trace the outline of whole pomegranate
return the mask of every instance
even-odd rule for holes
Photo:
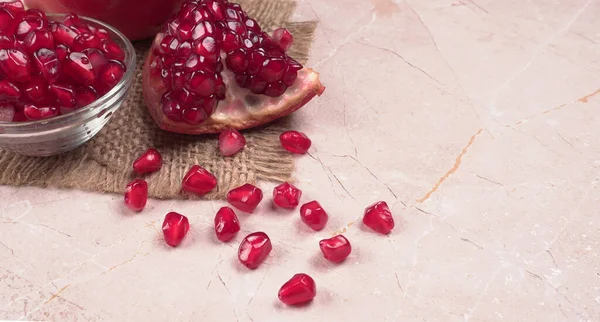
[[[187,0],[182,5],[178,13],[169,19],[156,37],[145,63],[143,74],[144,97],[148,110],[160,128],[169,131],[187,134],[217,133],[229,128],[244,129],[264,124],[293,112],[324,91],[317,73],[303,66],[286,53],[293,40],[289,31],[279,29],[271,36],[264,32],[255,20],[248,16],[240,5],[226,0]]]
[[[143,0],[145,1],[133,0],[24,0],[25,4],[28,8],[32,8],[39,9],[48,13],[75,13],[79,15],[91,17],[107,23],[117,28],[132,40],[136,40],[153,37],[158,31],[160,27],[181,4],[184,0]]]

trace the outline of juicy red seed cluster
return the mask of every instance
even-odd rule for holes
[[[226,0],[188,0],[182,6],[179,12],[168,21],[153,46],[154,59],[151,65],[153,75],[160,77],[166,89],[161,101],[163,112],[170,120],[195,125],[204,122],[214,111],[220,101],[225,99],[226,86],[221,75],[223,64],[221,60],[221,50],[226,54],[226,65],[236,76],[236,82],[242,87],[250,89],[254,93],[276,97],[282,95],[296,80],[298,71],[303,66],[288,56],[280,46],[281,41],[276,42],[263,32],[257,22],[248,17],[238,4],[230,3]],[[287,48],[292,40],[289,36],[283,42]]]
[[[106,30],[86,25],[73,13],[61,21],[50,21],[43,12],[33,9],[25,11],[20,0],[0,2],[0,105],[5,109],[12,109],[12,122],[46,119],[73,111],[89,104],[112,89],[123,78],[126,68],[123,62],[125,56],[123,49],[110,39]]]

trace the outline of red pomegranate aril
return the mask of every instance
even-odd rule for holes
[[[216,177],[206,170],[198,165],[193,165],[184,177],[182,184],[182,189],[187,192],[196,194],[202,196],[208,193],[214,189],[217,185],[217,181]]]
[[[328,221],[328,215],[326,212],[317,201],[312,201],[302,205],[300,209],[301,220],[312,229],[316,231],[319,231],[323,229]]]
[[[247,54],[245,50],[240,48],[233,51],[227,56],[226,61],[227,68],[235,73],[241,73],[245,72],[248,66],[248,61]]]
[[[30,120],[40,120],[50,118],[59,115],[59,109],[54,106],[38,106],[31,104],[27,104],[24,108],[24,113],[26,117]]]
[[[54,48],[54,42],[52,34],[46,30],[34,30],[25,37],[23,45],[28,54],[32,54],[42,48]]]
[[[127,185],[124,196],[124,201],[126,206],[130,209],[137,212],[143,210],[146,205],[148,196],[148,185],[146,181],[141,179],[135,179]]]
[[[76,37],[73,41],[73,45],[71,46],[71,50],[76,52],[80,52],[86,49],[91,48],[102,49],[102,44],[101,39],[94,34],[90,32],[83,32]]]
[[[89,59],[85,54],[78,52],[71,52],[65,59],[63,62],[63,71],[77,82],[84,85],[90,85],[94,83],[96,79],[94,72],[93,67]]]
[[[163,97],[162,107],[162,111],[170,120],[175,121],[181,121],[182,119],[182,110],[183,110],[179,103],[167,96]],[[170,92],[168,92],[164,94],[168,94]]]
[[[221,39],[221,45],[223,50],[227,53],[239,48],[242,46],[242,41],[239,35],[232,31],[228,29],[226,29],[225,31],[224,29]]]
[[[312,300],[316,295],[316,286],[314,281],[309,275],[302,273],[296,274],[281,287],[278,293],[278,297],[280,301],[287,305],[297,305],[306,303]]]
[[[54,103],[48,89],[48,84],[45,80],[38,76],[32,78],[29,82],[22,87],[25,99],[37,104],[45,105]]]
[[[247,213],[252,213],[256,208],[261,201],[263,197],[262,190],[255,186],[250,184],[245,184],[228,192],[227,196],[227,200],[231,205],[240,210]]]
[[[42,19],[43,18],[30,16],[25,18],[18,24],[17,29],[15,35],[17,39],[22,40],[32,31],[37,30],[42,30],[47,26],[47,22]]]
[[[291,46],[293,43],[293,37],[289,31],[287,29],[283,28],[279,28],[274,31],[271,40],[277,45],[284,51],[288,51],[288,50]]]
[[[282,208],[289,209],[293,209],[297,207],[302,194],[302,191],[296,187],[286,182],[274,187],[273,194],[273,202],[278,206]]]
[[[2,32],[6,34],[12,34],[17,25],[17,21],[11,12],[3,8],[0,8],[0,32]]]
[[[215,91],[215,87],[214,76],[207,73],[203,71],[197,71],[192,74],[187,82],[186,87],[191,91],[204,97],[212,95]]]
[[[117,61],[113,60],[109,60],[98,76],[98,90],[103,94],[107,92],[118,84],[123,77],[125,73],[125,68],[123,64]]]
[[[319,242],[319,245],[325,259],[329,260],[331,262],[338,263],[344,261],[350,254],[352,250],[350,243],[344,235],[338,235],[327,239],[324,239]]]
[[[10,49],[6,50],[2,49],[0,52],[0,67],[9,80],[16,82],[25,82],[29,80],[31,76],[31,68],[29,59],[27,54],[18,49]]]
[[[292,153],[299,154],[305,154],[311,146],[312,142],[304,133],[296,131],[288,131],[280,134],[280,142],[283,148],[288,151]]]
[[[216,214],[214,221],[214,226],[216,235],[219,240],[223,242],[226,242],[232,239],[240,230],[240,226],[239,221],[233,209],[226,207],[222,207]]]
[[[219,147],[220,151],[223,156],[231,156],[235,154],[244,148],[246,144],[246,140],[244,136],[238,131],[234,129],[228,129],[224,131],[219,135]]]
[[[109,35],[108,31],[102,28],[92,28],[92,26],[88,26],[90,30],[90,31],[94,32],[96,36],[103,40],[107,40],[110,39],[110,35]],[[120,59],[118,58],[112,58],[115,59]],[[123,59],[122,57],[121,60]]]
[[[8,10],[15,15],[22,15],[24,12],[24,6],[21,0],[0,0],[0,8],[3,8]]]
[[[215,19],[220,20],[224,19],[225,15],[223,6],[223,2],[222,2],[218,0],[212,0],[205,2],[208,8],[214,17]]]
[[[206,112],[203,108],[199,107],[188,107],[183,110],[182,115],[182,120],[186,123],[192,125],[197,125],[203,123],[208,117]]]
[[[162,227],[164,238],[166,244],[172,247],[176,247],[181,244],[190,227],[187,217],[176,212],[169,212],[165,217]]]
[[[77,105],[75,100],[75,96],[73,88],[71,85],[63,84],[51,84],[49,87],[54,96],[57,100],[59,106],[64,108],[71,109],[75,108]]]
[[[273,58],[268,60],[264,63],[259,75],[263,79],[267,82],[273,82],[281,80],[285,71],[286,67],[285,62],[281,59],[277,58]]]
[[[16,113],[14,106],[10,104],[4,104],[0,105],[0,122],[14,122],[15,113]]]
[[[14,84],[10,82],[7,80],[0,80],[0,102],[5,102],[3,103],[17,101],[20,97],[21,93],[20,89]]]
[[[61,61],[65,59],[66,57],[70,52],[69,48],[65,45],[62,44],[58,45],[57,45],[55,49],[56,56],[57,56],[59,61]]]
[[[162,166],[163,160],[162,162],[162,157],[159,151],[153,148],[149,148],[139,157],[133,162],[133,169],[136,173],[140,174],[144,174],[154,172],[159,170]]]
[[[250,269],[257,269],[264,261],[272,250],[272,244],[268,235],[263,232],[255,232],[246,236],[240,244],[238,251],[238,259],[243,265]]]
[[[70,27],[76,26],[80,26],[82,25],[82,21],[80,19],[77,14],[71,13],[70,12],[62,21],[62,23]]]
[[[363,222],[366,226],[379,233],[384,234],[389,234],[393,229],[395,225],[393,217],[391,212],[386,202],[380,201],[366,208],[363,218]]]
[[[94,72],[97,77],[103,69],[104,69],[108,62],[108,61],[101,50],[94,48],[87,48],[82,51],[82,53],[86,55],[88,57],[91,64]]]
[[[121,47],[111,40],[110,39],[106,39],[102,41],[102,49],[108,59],[112,59],[122,61],[125,59],[125,55],[124,51]]]
[[[40,48],[33,56],[33,61],[38,71],[40,71],[43,77],[47,82],[52,83],[56,81],[60,75],[59,76],[60,66],[60,62],[56,52],[45,48]]]
[[[75,88],[75,100],[79,108],[86,106],[97,100],[98,96],[94,88],[87,86],[79,86]]]
[[[5,34],[1,32],[0,33],[0,49],[9,49],[15,47],[15,40],[14,36]]]
[[[272,97],[278,97],[282,95],[286,90],[287,86],[281,82],[274,82],[276,83],[271,83],[266,86],[264,90],[264,95]]]
[[[67,26],[59,22],[53,22],[51,26],[51,31],[56,44],[63,44],[69,47],[73,45],[74,40],[78,35],[78,33]]]

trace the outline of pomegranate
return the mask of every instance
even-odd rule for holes
[[[309,275],[302,273],[298,273],[293,276],[290,280],[283,284],[278,293],[278,297],[284,304],[289,305],[296,305],[306,303],[312,300],[316,295],[316,286],[314,281]]]
[[[312,229],[316,231],[319,231],[323,229],[328,221],[328,215],[325,211],[317,201],[312,201],[302,205],[300,209],[301,220]]]
[[[187,0],[178,13],[165,24],[152,45],[152,49],[145,62],[143,73],[144,97],[150,113],[160,128],[169,131],[187,134],[217,133],[229,128],[244,129],[264,124],[293,112],[324,91],[316,72],[304,67],[285,53],[292,40],[288,32],[279,31],[274,39],[264,32],[258,24],[243,11],[240,5],[223,0]]]
[[[141,174],[149,173],[157,171],[161,168],[162,164],[162,158],[161,154],[155,148],[150,148],[145,152],[133,162],[133,168],[136,173]]]
[[[395,225],[391,212],[386,202],[380,201],[366,208],[363,218],[363,222],[366,226],[379,233],[384,234],[388,234],[391,232]]]
[[[225,129],[219,136],[219,146],[221,154],[225,156],[231,156],[235,154],[245,147],[246,143],[245,137],[238,131],[234,129]]]
[[[225,242],[231,240],[237,233],[240,229],[240,225],[237,217],[235,213],[232,208],[226,207],[220,208],[215,217],[214,222],[215,232],[217,237],[220,241]]]
[[[302,194],[302,191],[294,186],[286,182],[274,187],[273,194],[273,202],[278,206],[287,209],[293,209],[297,207],[299,203],[300,198]]]
[[[252,213],[261,201],[263,197],[262,189],[250,184],[245,184],[228,192],[227,196],[227,200],[231,205],[240,210],[247,213]]]
[[[295,154],[305,154],[311,146],[311,140],[303,133],[295,131],[288,131],[280,134],[280,141],[283,148],[288,151]]]
[[[328,239],[324,239],[319,242],[319,245],[325,259],[326,259],[332,262],[337,263],[344,261],[350,254],[352,249],[349,241],[342,235],[338,235]]]
[[[141,179],[136,179],[128,184],[124,196],[124,201],[126,206],[130,209],[138,212],[142,210],[146,206],[148,195],[148,185],[146,181]]]
[[[88,105],[117,85],[127,71],[123,61],[125,57],[123,49],[110,39],[106,30],[87,25],[75,15],[69,15],[61,21],[50,21],[42,11],[32,9],[25,11],[20,0],[1,0],[0,5],[0,103],[12,107],[13,122],[42,120],[68,113]],[[1,121],[6,121],[8,117],[3,117]]]
[[[117,28],[132,40],[137,40],[147,38],[154,36],[161,26],[177,8],[181,4],[183,0],[147,0],[142,2],[130,0],[23,0],[28,8],[33,8],[40,9],[47,12],[60,13],[67,13],[74,12],[79,15],[91,17],[107,23]]]
[[[217,185],[217,181],[216,177],[203,168],[197,165],[193,165],[190,169],[185,176],[182,182],[182,188],[184,191],[196,194],[202,196],[213,190]]]
[[[272,245],[269,237],[263,232],[256,232],[250,234],[244,238],[239,247],[238,252],[238,258],[241,263],[245,266],[251,269],[257,268],[266,258],[272,250]]]
[[[162,227],[165,242],[170,246],[175,247],[179,245],[189,230],[190,226],[187,217],[175,212],[169,212],[165,217]]]

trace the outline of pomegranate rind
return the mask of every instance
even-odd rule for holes
[[[163,130],[176,133],[194,135],[201,134],[218,133],[228,128],[233,128],[239,130],[247,129],[263,125],[290,114],[304,106],[316,96],[320,96],[326,88],[320,82],[318,73],[309,68],[304,68],[298,72],[297,80],[282,96],[274,98],[253,94],[249,91],[238,87],[233,79],[226,80],[228,88],[226,99],[220,102],[215,112],[205,121],[198,125],[191,125],[186,123],[172,121],[162,112],[161,99],[166,89],[160,78],[151,76],[150,65],[155,57],[150,51],[144,62],[142,77],[144,102],[155,123]],[[249,106],[241,95],[236,96],[232,95],[234,87],[241,93],[259,100],[261,104],[254,106]],[[226,74],[223,79],[228,79]]]

